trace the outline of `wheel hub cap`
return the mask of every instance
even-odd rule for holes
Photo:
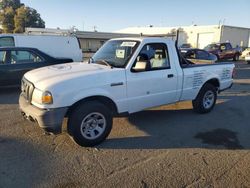
[[[215,99],[214,93],[211,91],[207,91],[204,96],[203,101],[203,105],[205,109],[208,109],[212,107]]]
[[[102,135],[102,134],[105,130],[106,126],[106,120],[104,116],[100,113],[96,112],[93,112],[84,117],[81,124],[81,133],[84,138],[91,140],[95,139]]]

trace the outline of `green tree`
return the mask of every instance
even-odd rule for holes
[[[5,8],[10,7],[11,7],[15,10],[21,6],[22,4],[21,5],[20,0],[0,0],[0,9],[4,10]]]
[[[29,7],[27,7],[28,11],[28,15],[27,24],[28,27],[41,28],[45,28],[45,23],[41,18],[40,14],[34,9]]]
[[[45,28],[45,23],[42,19],[40,15],[35,9],[28,7],[27,7],[18,0],[0,0],[0,24],[2,27],[2,32],[5,33],[13,33],[11,32],[21,33],[25,31],[25,27]]]
[[[22,33],[24,32],[27,21],[28,10],[27,10],[25,6],[21,6],[23,7],[18,8],[16,12],[16,14],[14,18],[15,27],[14,32],[17,33]]]
[[[2,26],[3,33],[13,33],[15,27],[14,26],[14,20],[15,12],[13,8],[12,7],[9,7],[5,8],[3,12],[0,13],[0,23]]]
[[[21,33],[25,31],[25,27],[42,28],[46,27],[45,26],[45,22],[41,19],[40,15],[35,9],[28,7],[22,6],[16,10],[16,14],[14,20],[15,24],[15,28],[14,32],[17,33]]]

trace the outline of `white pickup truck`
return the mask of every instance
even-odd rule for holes
[[[67,127],[69,133],[78,144],[82,146],[93,146],[103,141],[110,133],[112,126],[112,117],[137,112],[147,108],[188,100],[192,100],[194,111],[201,113],[206,113],[212,110],[216,102],[217,97],[217,93],[232,86],[234,68],[234,64],[230,63],[224,63],[204,65],[198,65],[192,64],[180,57],[174,42],[170,39],[150,37],[142,37],[140,38],[131,38],[113,39],[109,41],[93,56],[88,63],[83,62],[55,65],[37,69],[29,72],[25,74],[22,80],[22,92],[19,99],[20,109],[24,117],[30,120],[38,123],[40,127],[50,132],[57,133],[61,132],[63,119],[68,117]]]

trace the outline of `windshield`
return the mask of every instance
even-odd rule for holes
[[[205,50],[218,50],[219,49],[219,45],[217,44],[211,44],[207,45],[204,49]]]
[[[130,59],[137,48],[139,44],[139,42],[138,41],[120,40],[112,40],[107,42],[95,53],[95,54],[92,59],[92,63],[106,62],[107,63],[111,66],[113,67],[124,68],[129,60]]]

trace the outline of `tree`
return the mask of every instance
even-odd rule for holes
[[[14,18],[15,28],[14,32],[16,33],[20,33],[24,32],[24,29],[26,25],[28,12],[25,6],[21,6],[23,7],[18,8],[16,12],[16,14]]]
[[[5,9],[8,7],[11,7],[15,10],[21,6],[22,4],[21,5],[20,0],[0,0],[0,9],[4,10]]]
[[[13,33],[14,27],[15,29],[14,24],[14,20],[15,12],[13,8],[12,7],[9,7],[5,8],[4,12],[1,12],[0,15],[0,22],[2,26],[3,33]]]
[[[41,19],[40,14],[38,14],[36,10],[29,7],[22,6],[16,10],[16,14],[14,20],[15,24],[15,28],[14,32],[17,33],[21,33],[25,31],[25,27],[42,28],[46,27],[45,26],[45,22]]]
[[[45,23],[42,19],[40,15],[35,9],[28,7],[27,7],[18,0],[0,0],[0,24],[2,27],[3,33],[14,33],[12,32],[20,33],[24,32],[26,27],[44,28],[45,27]]]
[[[40,15],[35,9],[28,7],[27,6],[28,11],[27,24],[25,24],[29,27],[40,28],[45,28],[45,22],[41,19]]]

